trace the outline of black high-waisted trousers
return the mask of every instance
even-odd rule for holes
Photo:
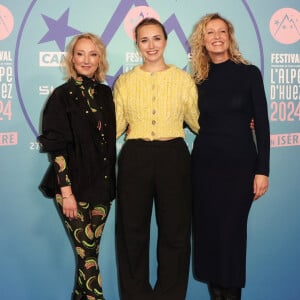
[[[129,140],[125,142],[119,156],[118,166],[117,195],[117,221],[116,225],[117,253],[119,271],[121,300],[146,300],[150,299],[173,300],[185,300],[189,270],[190,250],[191,200],[190,154],[183,138],[177,138],[169,141],[157,141]],[[149,251],[150,227],[153,203],[155,204],[157,224],[158,228],[157,257],[158,268],[157,273],[157,280],[153,289],[149,283]]]

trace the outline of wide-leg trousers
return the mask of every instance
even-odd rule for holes
[[[117,253],[121,296],[121,300],[146,300],[150,299],[161,300],[185,300],[189,270],[190,250],[191,202],[190,153],[183,139],[177,138],[169,141],[155,141],[151,142],[140,140],[129,140],[125,142],[119,156],[118,167],[117,194],[117,212],[116,225]],[[158,268],[156,285],[152,287],[149,281],[149,253],[150,227],[153,203],[155,204],[157,224],[158,228],[157,257]]]

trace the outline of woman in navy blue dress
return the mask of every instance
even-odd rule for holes
[[[202,18],[196,26],[191,38],[192,58],[191,62],[193,75],[197,83],[199,98],[198,102],[200,113],[199,121],[200,129],[199,133],[195,140],[192,152],[193,201],[194,263],[194,269],[197,279],[208,284],[211,299],[241,299],[241,288],[245,286],[247,218],[253,201],[259,198],[267,191],[268,185],[270,143],[267,105],[262,77],[258,68],[248,63],[242,56],[238,49],[232,24],[218,14],[209,14]],[[250,129],[249,124],[253,117],[255,124],[255,136]]]

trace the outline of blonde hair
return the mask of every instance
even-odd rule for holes
[[[238,48],[238,45],[234,33],[234,28],[231,22],[221,16],[217,13],[211,13],[213,14],[208,14],[201,18],[198,22],[194,27],[193,32],[190,38],[191,54],[191,72],[193,77],[197,83],[204,81],[208,76],[210,64],[211,60],[206,49],[204,45],[204,40],[205,30],[208,23],[212,20],[219,19],[225,22],[228,28],[229,42],[229,50],[228,48],[229,59],[237,63],[249,64],[249,62],[244,59]]]
[[[77,73],[72,62],[74,54],[74,49],[77,43],[80,39],[89,39],[96,46],[98,54],[99,54],[99,65],[95,73],[95,79],[101,82],[105,81],[105,77],[108,70],[108,63],[106,57],[106,48],[104,44],[99,37],[94,34],[90,33],[84,33],[76,36],[71,40],[66,49],[66,53],[64,61],[65,71],[65,77],[66,79],[70,79],[71,77],[75,78],[77,77]]]

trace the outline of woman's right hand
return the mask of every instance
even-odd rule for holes
[[[73,194],[69,194],[71,195],[62,198],[62,204],[63,214],[67,217],[71,219],[75,218],[76,219],[78,215],[77,204],[75,197]]]
[[[77,203],[77,202],[73,193],[72,194],[72,190],[71,186],[63,186],[65,187],[61,187],[62,203],[62,210],[64,215],[69,218],[74,218],[76,219],[78,214]]]

